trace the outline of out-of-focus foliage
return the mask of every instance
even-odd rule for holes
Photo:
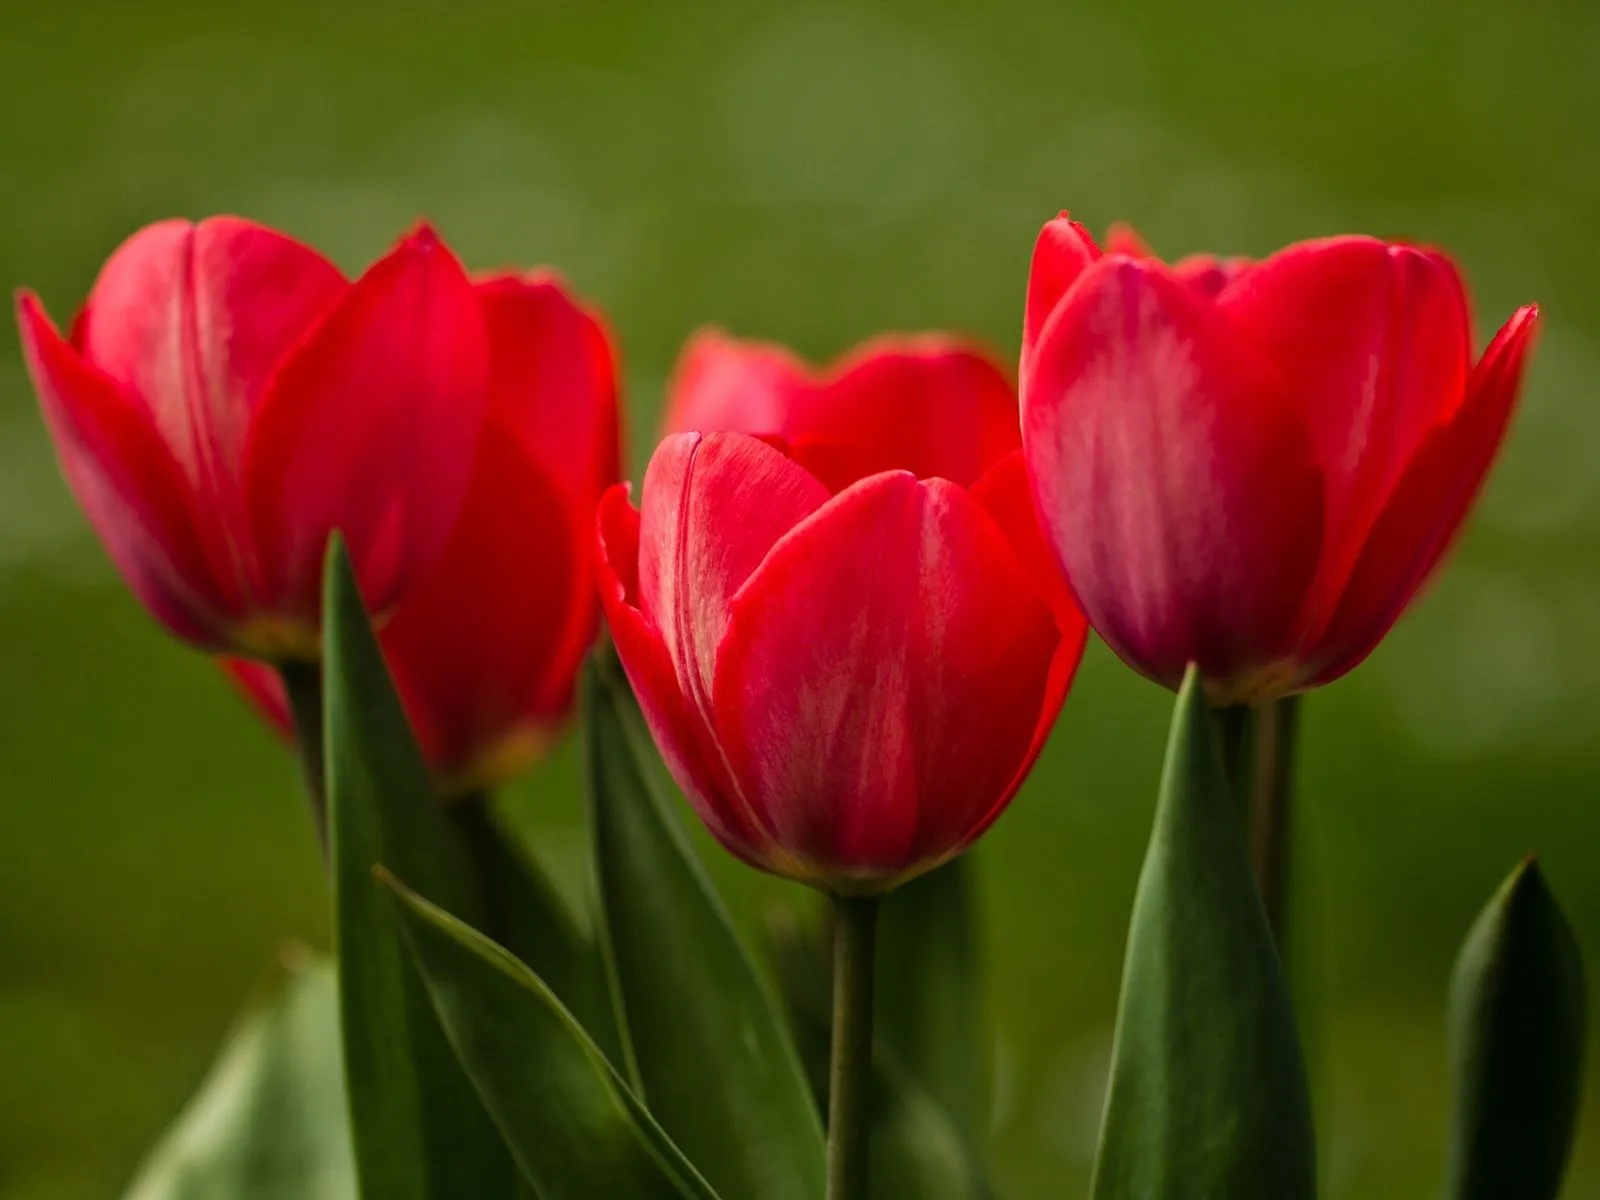
[[[1039,225],[1063,205],[1095,227],[1130,218],[1161,251],[1264,252],[1291,238],[1354,228],[1452,247],[1473,283],[1482,331],[1531,298],[1549,314],[1521,417],[1480,512],[1446,575],[1364,668],[1307,704],[1303,836],[1319,1021],[1312,1062],[1327,1197],[1396,1200],[1436,1191],[1447,1123],[1444,999],[1453,953],[1484,897],[1521,852],[1535,848],[1592,954],[1600,940],[1600,344],[1599,157],[1589,152],[1600,117],[1600,15],[1581,4],[1408,0],[1150,2],[589,3],[114,4],[89,0],[5,12],[0,45],[0,281],[38,286],[56,313],[70,312],[108,251],[140,222],[176,213],[243,212],[284,227],[359,268],[417,215],[430,215],[475,266],[550,260],[608,311],[624,346],[635,465],[650,442],[662,383],[682,337],[705,319],[826,356],[881,328],[957,327],[1014,353],[1029,247]],[[0,764],[0,1195],[21,1200],[113,1195],[192,1090],[280,937],[324,938],[323,886],[291,766],[199,659],[165,640],[121,590],[58,479],[11,339],[0,340]],[[990,1014],[998,1026],[991,1143],[1002,1190],[1025,1198],[1089,1173],[1127,916],[1151,813],[1170,699],[1093,648],[1040,770],[980,850]],[[515,802],[552,870],[574,883],[586,868],[571,748],[516,790]],[[744,922],[795,894],[710,850],[708,860]],[[1570,1192],[1600,1188],[1600,1104],[1584,1114]]]

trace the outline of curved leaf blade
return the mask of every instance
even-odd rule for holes
[[[298,964],[242,1017],[199,1091],[144,1164],[124,1200],[355,1200],[356,1184],[339,1062],[338,1006],[333,972],[328,964]]]
[[[1570,924],[1553,896],[1536,861],[1529,858],[1506,880],[1474,923],[1458,958],[1451,990],[1451,1052],[1456,1084],[1446,1196],[1451,1200],[1495,1200],[1512,1195],[1524,1200],[1552,1200],[1559,1192],[1573,1143],[1582,1091],[1586,1035],[1586,989],[1581,954]]]
[[[1154,827],[1134,903],[1107,1102],[1092,1189],[1093,1200],[1310,1200],[1315,1195],[1316,1163],[1307,1084],[1293,1011],[1266,918],[1252,878],[1232,793],[1227,784],[1198,673],[1191,667],[1178,698]]]
[[[815,1200],[823,1191],[824,1145],[821,1123],[798,1058],[775,1002],[741,944],[726,911],[677,821],[643,767],[643,756],[654,752],[627,688],[591,666],[583,697],[590,818],[603,918],[602,927],[631,1077],[653,1115],[717,1188],[728,1195],[766,1200]]]
[[[601,1051],[548,987],[507,952],[380,871],[393,921],[409,943],[447,1034],[510,1146],[524,1176],[544,1200],[716,1200],[716,1196],[628,1088]]]
[[[329,552],[325,582],[325,742],[336,955],[339,975],[345,1070],[361,1196],[368,1200],[490,1200],[515,1195],[517,1174],[509,1153],[444,1036],[426,989],[370,877],[376,862],[393,865],[453,912],[475,918],[479,900],[464,853],[438,802],[365,612],[348,556],[336,538]]]
[[[483,897],[481,930],[523,963],[551,989],[613,1062],[621,1061],[604,958],[596,939],[576,922],[572,911],[509,823],[501,818],[486,799],[475,801],[454,800],[446,809],[462,837]]]

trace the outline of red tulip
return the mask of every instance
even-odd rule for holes
[[[1538,324],[1536,307],[1518,309],[1474,366],[1468,306],[1457,268],[1438,252],[1351,235],[1294,244],[1262,261],[1197,257],[1166,265],[1125,232],[1104,257],[1084,230],[1063,217],[1046,225],[1036,248],[1027,297],[1021,382],[1024,451],[1047,540],[1088,620],[1120,658],[1151,678],[1176,688],[1189,661],[1198,662],[1214,704],[1258,703],[1327,683],[1358,665],[1381,640],[1440,562],[1470,508],[1503,438]]]
[[[592,547],[597,498],[620,477],[615,371],[609,337],[597,318],[580,307],[553,275],[499,276],[477,283],[476,292],[490,346],[489,413],[467,499],[441,560],[380,634],[383,650],[424,753],[443,792],[452,793],[493,785],[515,773],[543,747],[570,714],[577,670],[597,631],[598,613]],[[227,667],[262,712],[287,735],[289,716],[277,673],[259,664],[233,661]]]
[[[751,865],[837,892],[882,891],[960,853],[998,816],[1026,776],[1064,700],[1085,640],[1086,627],[1055,580],[1027,496],[1012,388],[983,356],[941,339],[874,344],[819,379],[772,347],[742,346],[712,333],[697,340],[686,355],[673,400],[674,421],[741,425],[765,436],[733,432],[675,433],[660,445],[645,475],[641,512],[631,507],[625,485],[608,491],[599,508],[602,599],[617,649],[669,768],[714,836]]]
[[[342,531],[370,606],[387,612],[412,590],[438,558],[464,497],[484,417],[487,344],[468,281],[456,259],[428,228],[420,228],[352,284],[315,251],[279,233],[239,219],[222,216],[201,222],[167,221],[142,229],[112,254],[65,340],[30,291],[18,293],[17,312],[25,356],[67,481],[133,592],[170,632],[201,647],[273,659],[316,657],[321,566],[329,535]]]

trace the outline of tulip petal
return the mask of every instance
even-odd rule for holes
[[[784,428],[792,457],[835,492],[867,476],[889,470],[908,470],[919,478],[946,478],[964,487],[974,482],[990,465],[1020,445],[1016,389],[995,362],[980,349],[943,335],[878,339],[862,345],[829,373],[815,390],[792,403]]]
[[[292,741],[294,734],[292,716],[282,678],[275,668],[258,660],[228,657],[215,660],[218,666],[235,689],[273,732],[286,741]]]
[[[18,294],[17,313],[23,350],[66,481],[117,568],[140,601],[174,636],[204,646],[221,645],[227,612],[221,610],[192,514],[191,498],[182,470],[155,428],[148,412],[113,380],[87,362],[60,335],[32,293]]]
[[[428,762],[438,776],[450,779],[468,775],[531,726],[559,724],[584,644],[572,645],[575,612],[586,616],[591,635],[595,619],[592,580],[576,566],[590,559],[588,537],[577,545],[575,515],[554,484],[503,422],[492,422],[486,430],[470,490],[452,536],[436,566],[402,604],[382,634],[382,646]],[[539,696],[559,658],[566,669],[566,694],[552,697],[547,709]]]
[[[642,611],[661,632],[667,651],[676,665],[682,689],[709,726],[715,652],[726,627],[731,599],[782,536],[828,500],[828,492],[817,480],[778,451],[754,438],[737,433],[677,434],[663,441],[650,462],[644,483],[639,588]]]
[[[786,431],[789,415],[816,385],[803,362],[778,344],[734,339],[720,329],[709,326],[695,333],[686,344],[670,382],[664,426],[668,432],[740,432],[755,435],[776,435]]]
[[[1109,255],[1113,254],[1134,258],[1159,258],[1142,235],[1130,223],[1118,221],[1109,226],[1105,238],[1104,253]]]
[[[342,531],[370,610],[385,614],[437,560],[456,521],[470,478],[485,411],[488,349],[476,296],[458,261],[430,230],[421,229],[362,275],[345,299],[286,363],[271,384],[251,430],[246,466],[246,489],[263,590],[275,610],[301,616],[316,614],[323,548],[334,529]]]
[[[710,732],[697,707],[686,700],[662,635],[639,608],[640,515],[628,501],[628,484],[618,484],[602,497],[597,514],[599,549],[597,557],[600,597],[613,642],[653,738],[672,777],[709,830],[730,851],[753,865],[761,865],[760,852],[771,840],[739,800]]]
[[[1154,261],[1110,258],[1090,269],[1047,325],[1023,400],[1024,445],[1044,530],[1090,623],[1125,661],[1174,688],[1192,660],[1214,678],[1271,661],[1282,648],[1318,561],[1322,484],[1299,416],[1285,406],[1281,376],[1222,322],[1212,305]]]
[[[1018,560],[1033,582],[1037,593],[1045,598],[1057,612],[1064,630],[1084,626],[1084,619],[1042,532],[1023,453],[1019,450],[1002,459],[983,475],[971,489],[971,495],[988,513],[1005,535]]]
[[[277,366],[350,288],[341,273],[316,251],[278,232],[235,217],[215,217],[195,225],[176,219],[149,226],[126,241],[107,261],[94,286],[73,338],[83,356],[148,405],[156,426],[199,494],[234,505],[250,418]]]
[[[595,317],[582,308],[554,275],[543,273],[524,277],[505,275],[479,281],[476,286],[490,347],[489,413],[523,440],[527,450],[572,504],[592,510],[600,494],[619,478],[616,380],[608,336]]]
[[[1196,254],[1178,260],[1172,267],[1173,274],[1204,296],[1215,297],[1234,284],[1248,271],[1253,270],[1254,264],[1250,259],[1243,257],[1222,258],[1207,254]]]
[[[1371,653],[1440,563],[1456,537],[1501,446],[1518,397],[1526,364],[1537,337],[1539,310],[1526,305],[1502,327],[1471,375],[1462,407],[1451,423],[1433,434],[1418,453],[1375,524],[1342,590],[1338,607],[1306,656],[1319,665],[1310,686],[1320,686],[1350,671]]]
[[[1238,278],[1218,299],[1219,308],[1265,352],[1292,383],[1293,397],[1305,416],[1326,484],[1328,575],[1341,579],[1389,494],[1428,433],[1449,419],[1460,400],[1470,365],[1470,329],[1461,281],[1452,264],[1435,253],[1363,237],[1340,237],[1300,243],[1272,256]]]
[[[1085,270],[1101,257],[1101,252],[1088,230],[1064,212],[1044,226],[1036,240],[1030,267],[1025,305],[1022,348],[1023,374],[1027,372],[1029,360],[1047,321],[1064,296]],[[1114,237],[1119,227],[1113,227]]]
[[[965,491],[944,480],[920,482],[906,472],[874,476],[845,491],[781,542],[738,594],[718,659],[714,693],[718,739],[746,796],[760,797],[762,820],[797,858],[828,863],[830,882],[854,875],[869,886],[931,865],[964,844],[971,830],[1006,797],[1029,750],[1044,701],[1049,665],[1062,635],[994,522]]]

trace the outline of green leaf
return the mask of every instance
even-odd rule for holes
[[[880,1042],[954,1121],[967,1143],[981,1145],[986,1131],[987,1095],[978,963],[978,938],[974,906],[971,855],[965,855],[896,889],[881,904],[878,931],[877,1026]]]
[[[1474,923],[1458,959],[1451,991],[1451,1053],[1456,1082],[1447,1196],[1452,1200],[1549,1200],[1558,1194],[1573,1141],[1582,1089],[1586,1033],[1586,989],[1580,952],[1570,925],[1550,891],[1536,862],[1530,858],[1512,873]]]
[[[1134,903],[1106,1109],[1092,1189],[1094,1200],[1306,1200],[1315,1195],[1315,1153],[1306,1080],[1293,1012],[1266,919],[1250,871],[1235,803],[1225,777],[1198,673],[1191,667],[1178,699],[1152,837]]]
[[[593,938],[580,928],[569,907],[508,824],[495,814],[487,797],[452,802],[447,810],[463,838],[484,898],[481,931],[497,942],[547,984],[613,1062],[622,1061],[603,953]]]
[[[626,686],[591,667],[583,689],[590,813],[603,915],[602,936],[611,962],[630,1074],[650,1110],[710,1181],[727,1195],[765,1200],[815,1200],[823,1191],[824,1147],[822,1128],[799,1060],[769,990],[763,984],[675,817],[651,782],[642,757],[654,752]]]
[[[329,553],[324,601],[326,753],[336,945],[341,999],[345,1069],[361,1195],[369,1200],[490,1200],[515,1195],[517,1175],[508,1151],[445,1039],[426,989],[370,875],[376,862],[389,864],[454,913],[476,920],[477,897],[467,860],[451,823],[440,809],[363,607],[347,554],[336,539]]]
[[[666,1135],[571,1014],[538,978],[501,948],[408,890],[384,872],[390,909],[428,983],[440,1019],[507,1140],[526,1179],[545,1200],[715,1200],[715,1193]]]
[[[873,1200],[988,1200],[993,1194],[979,1154],[944,1108],[898,1060],[893,1049],[881,1035],[875,1039],[873,1075],[869,1100],[870,1138],[869,1178]],[[827,1108],[831,1027],[831,956],[825,922],[802,923],[785,920],[772,922],[772,948],[796,1041],[820,1113]]]
[[[143,1166],[124,1200],[354,1200],[356,1190],[339,1059],[338,1008],[333,972],[326,964],[293,964],[265,997],[241,1019],[198,1093]]]

